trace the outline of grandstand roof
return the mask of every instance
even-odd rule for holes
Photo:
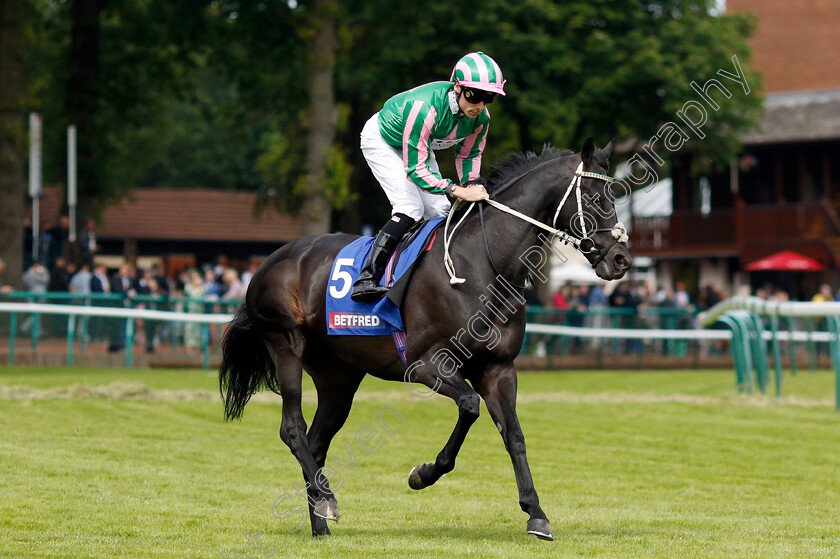
[[[259,241],[288,241],[299,237],[304,233],[301,219],[281,213],[272,207],[264,207],[258,216],[255,212],[256,193],[199,189],[181,189],[141,188],[133,191],[121,201],[105,208],[96,230],[99,238],[116,238],[182,240]],[[48,187],[43,190],[41,202],[41,223],[55,222],[59,215],[63,188]],[[79,224],[76,229],[81,230],[84,224]]]
[[[806,141],[829,140],[840,138],[840,90],[828,90],[768,95],[764,102],[764,114],[759,131],[741,136],[744,143],[749,145]]]

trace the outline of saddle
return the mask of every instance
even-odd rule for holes
[[[355,302],[349,297],[353,283],[357,278],[373,242],[373,237],[361,237],[342,248],[334,261],[327,286],[326,301],[328,335],[390,335],[395,331],[404,331],[400,310],[415,265],[434,243],[438,229],[444,221],[444,217],[429,221],[421,221],[410,229],[403,238],[389,261],[380,283],[391,288],[386,296],[377,301],[365,302]]]

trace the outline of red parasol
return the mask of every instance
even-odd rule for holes
[[[825,265],[814,259],[792,251],[782,251],[746,265],[743,270],[750,271],[777,270],[780,271],[821,271],[826,269]]]

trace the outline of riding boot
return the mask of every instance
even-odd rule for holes
[[[375,239],[357,280],[354,284],[351,295],[351,299],[357,302],[361,302],[377,300],[386,294],[390,288],[379,284],[390,257],[400,239],[389,234],[383,229],[379,231]]]

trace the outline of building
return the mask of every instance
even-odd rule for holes
[[[256,193],[202,189],[160,189],[140,188],[132,191],[124,200],[106,207],[96,227],[97,241],[101,248],[97,259],[112,269],[125,261],[132,261],[143,267],[152,262],[161,262],[170,274],[180,271],[183,267],[215,262],[219,256],[225,256],[232,265],[244,269],[249,259],[267,256],[285,243],[303,235],[303,227],[300,219],[280,212],[269,206],[257,211]],[[44,188],[41,200],[41,228],[57,223],[61,206],[62,191],[54,187]]]
[[[794,298],[810,298],[822,282],[830,282],[836,290],[840,281],[840,108],[840,33],[840,3],[833,0],[810,0],[799,2],[784,0],[728,0],[728,12],[752,11],[758,18],[758,28],[750,43],[753,50],[753,64],[764,76],[766,100],[760,129],[743,137],[743,151],[727,172],[705,177],[689,177],[685,165],[673,167],[673,210],[669,216],[635,217],[631,227],[632,254],[655,258],[658,276],[666,282],[682,281],[694,289],[712,283],[733,294],[742,284],[755,288],[769,283],[786,291]],[[783,250],[791,250],[816,259],[828,268],[823,272],[744,272],[746,264]]]

